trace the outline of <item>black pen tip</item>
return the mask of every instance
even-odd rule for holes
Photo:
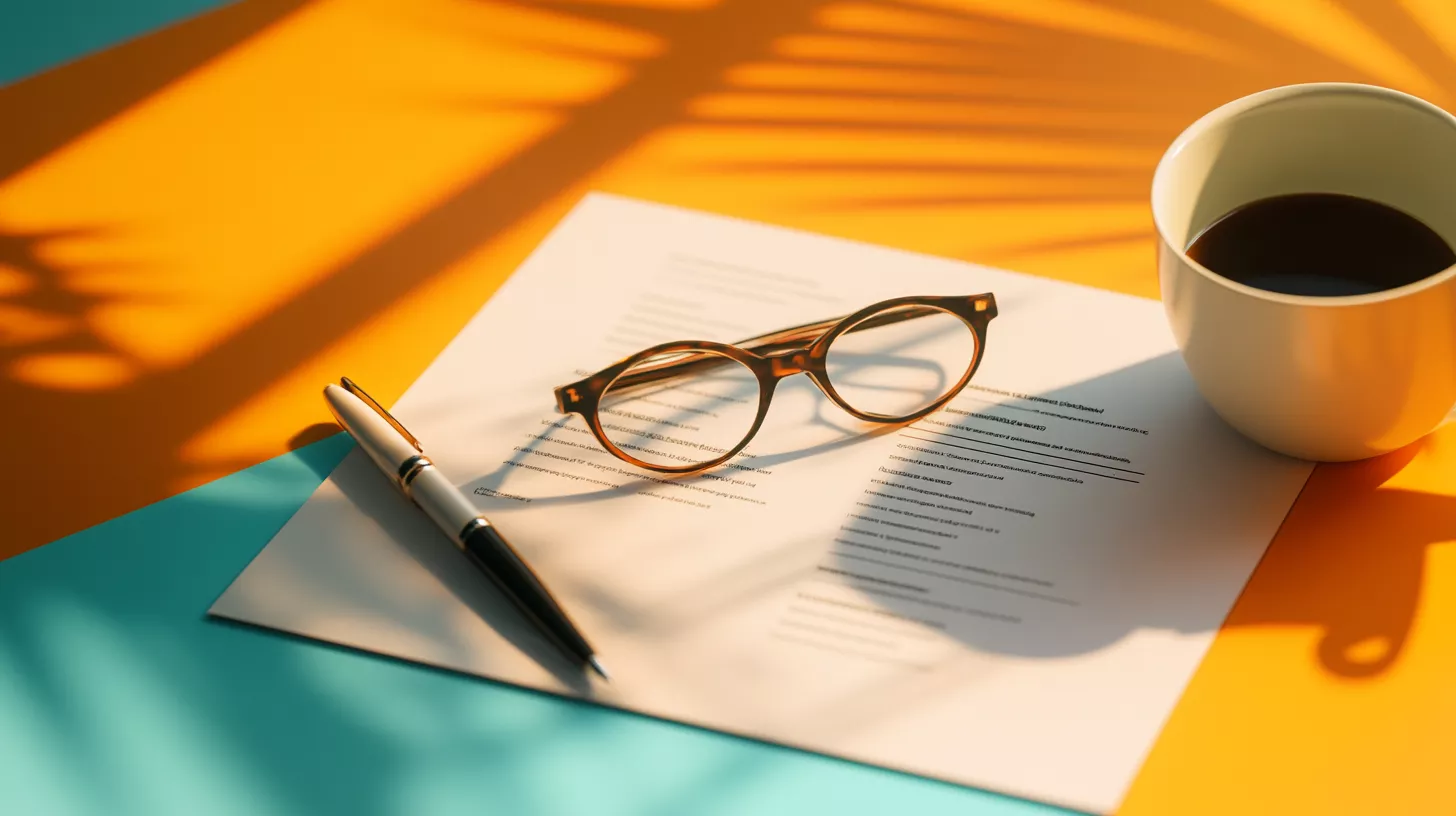
[[[588,665],[599,675],[605,680],[610,681],[610,677],[601,662],[595,655],[587,659]]]

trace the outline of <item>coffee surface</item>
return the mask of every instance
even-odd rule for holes
[[[1293,295],[1340,296],[1366,294],[1411,284],[1456,264],[1456,253],[1437,233],[1420,220],[1388,205],[1349,195],[1325,193],[1300,193],[1267,198],[1246,204],[1221,217],[1195,237],[1186,250],[1189,257],[1219,275],[1256,288]]]

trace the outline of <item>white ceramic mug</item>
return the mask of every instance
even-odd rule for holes
[[[1456,265],[1411,284],[1370,294],[1335,297],[1288,295],[1247,286],[1223,277],[1192,260],[1185,251],[1193,236],[1234,208],[1269,196],[1305,192],[1345,193],[1383,203],[1415,216],[1456,248],[1456,117],[1423,100],[1389,89],[1347,83],[1315,83],[1270,89],[1223,105],[1196,121],[1173,142],[1155,171],[1151,206],[1160,241],[1158,265],[1163,304],[1183,357],[1205,399],[1225,421],[1260,444],[1290,456],[1321,461],[1347,461],[1382,454],[1409,444],[1438,426],[1456,401]]]

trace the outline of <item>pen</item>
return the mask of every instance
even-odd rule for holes
[[[386,476],[448,536],[476,567],[486,574],[542,632],[580,666],[589,667],[604,679],[610,679],[594,651],[539,578],[500,533],[425,455],[419,441],[396,419],[346,376],[339,385],[327,384],[323,393],[334,417]]]

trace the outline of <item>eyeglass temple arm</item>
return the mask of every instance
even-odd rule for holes
[[[635,369],[632,373],[618,378],[612,388],[634,387],[654,383],[665,379],[697,373],[733,362],[723,356],[710,352],[686,352],[680,358],[653,366]],[[763,354],[803,347],[807,343],[817,338],[843,320],[844,315],[784,329],[744,339],[733,344],[755,353]],[[845,333],[851,333],[910,320],[942,312],[937,308],[912,306],[875,315],[854,325]]]
[[[781,345],[792,346],[814,339],[844,320],[846,316],[840,316],[745,339],[734,344],[754,352],[771,351],[768,347]],[[912,306],[886,311],[860,321],[844,333],[849,333],[910,320],[939,313],[940,309],[927,306]]]

